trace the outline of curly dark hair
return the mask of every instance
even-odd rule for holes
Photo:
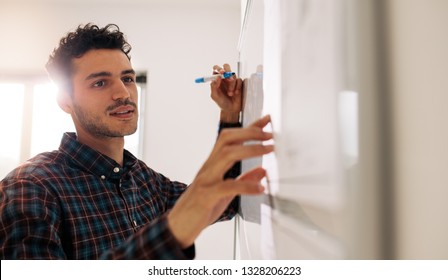
[[[109,24],[102,28],[101,28],[91,23],[89,23],[83,26],[80,24],[74,32],[70,32],[60,40],[58,47],[53,50],[46,65],[47,70],[51,79],[59,86],[64,88],[70,92],[72,88],[71,79],[73,71],[72,66],[72,59],[81,57],[90,50],[95,49],[114,49],[121,50],[128,58],[130,60],[129,52],[131,51],[131,45],[127,42],[125,37],[116,24]]]

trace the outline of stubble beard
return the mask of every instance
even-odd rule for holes
[[[108,124],[104,123],[99,116],[94,116],[84,111],[81,107],[74,103],[74,110],[79,122],[83,129],[92,135],[100,138],[123,137],[129,135],[131,135],[136,132],[137,128],[137,124],[128,127],[124,129],[115,129],[111,128]]]

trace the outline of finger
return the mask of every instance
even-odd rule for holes
[[[224,168],[230,168],[235,162],[246,159],[262,156],[266,154],[270,153],[274,151],[274,145],[252,144],[248,145],[236,145],[229,147],[222,152],[219,159],[223,164]]]
[[[228,65],[227,63],[223,65],[224,71],[227,72],[231,72],[231,68],[229,64]]]
[[[236,82],[235,93],[234,91],[235,95],[240,95],[242,91],[243,82],[242,79],[238,78],[237,80],[236,78]]]
[[[237,79],[232,76],[231,78],[225,79],[227,84],[227,95],[229,96],[233,96],[235,95],[235,91],[237,86]]]
[[[221,104],[225,103],[228,98],[220,89],[221,88],[223,79],[219,77],[210,83],[211,91],[211,97],[218,105]]]
[[[239,145],[227,146],[220,150],[212,154],[204,165],[201,173],[207,170],[208,174],[213,174],[213,179],[221,178],[229,168],[237,162],[246,159],[253,158],[262,156],[271,152],[275,149],[273,145],[252,144],[250,145]]]
[[[265,176],[266,178],[267,173],[265,169],[261,167],[256,167],[240,175],[237,180],[241,180],[256,181],[261,181]]]
[[[218,65],[214,65],[213,68],[213,74],[217,74],[221,73],[222,69],[222,67]]]
[[[273,133],[264,131],[262,129],[263,127],[250,126],[245,128],[231,128],[223,129],[220,134],[214,146],[219,148],[219,147],[236,144],[241,144],[247,141],[265,141],[273,139]]]
[[[221,86],[222,78],[220,77],[218,77],[210,83],[211,88],[212,92],[212,94],[218,94],[219,88]],[[214,74],[216,74],[215,72]]]
[[[226,91],[228,96],[232,96],[235,95],[235,92],[237,88],[237,79],[235,75],[234,75],[229,78],[225,79],[226,87],[227,85],[227,89]],[[223,67],[223,72],[232,72],[231,68],[229,64],[224,64]]]
[[[240,195],[251,195],[262,194],[265,188],[259,183],[254,181],[245,181],[231,180],[227,180],[220,184],[216,191],[216,195],[221,198],[224,197]]]
[[[271,118],[269,114],[268,114],[250,124],[249,127],[257,127],[262,128],[266,126],[271,120]]]

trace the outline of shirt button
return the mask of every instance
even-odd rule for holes
[[[101,175],[101,177],[100,178],[104,180],[106,178],[105,175]]]
[[[114,173],[118,173],[120,170],[120,168],[119,167],[115,167],[113,170]]]

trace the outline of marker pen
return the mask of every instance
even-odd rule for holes
[[[225,72],[221,74],[218,74],[210,76],[201,77],[196,79],[195,80],[196,83],[203,83],[211,81],[213,81],[219,76],[225,79],[232,77],[232,76],[236,74],[233,72]]]

